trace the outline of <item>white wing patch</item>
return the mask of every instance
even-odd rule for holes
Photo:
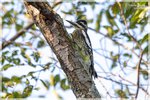
[[[87,35],[83,29],[82,32],[85,38],[86,44],[92,49],[90,41],[88,39]]]

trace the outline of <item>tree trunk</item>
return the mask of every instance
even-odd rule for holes
[[[26,1],[24,2],[28,12],[32,17],[37,26],[40,28],[42,33],[53,51],[57,57],[57,58],[59,61],[61,66],[67,77],[72,90],[77,98],[100,98],[100,95],[97,90],[95,86],[94,82],[90,76],[89,78],[89,76],[83,65],[78,59],[81,58],[75,50],[72,45],[72,41],[66,30],[64,26],[64,24],[60,16],[55,12],[53,10],[50,5],[46,2],[26,2]]]

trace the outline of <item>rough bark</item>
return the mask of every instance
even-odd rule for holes
[[[83,63],[82,64],[79,60],[80,56],[78,54],[74,49],[72,43],[72,41],[67,32],[64,26],[64,24],[60,16],[55,12],[53,10],[49,4],[45,2],[26,2],[26,1],[24,2],[27,9],[27,11],[32,17],[37,26],[40,28],[42,33],[53,51],[57,57],[57,58],[59,61],[61,66],[67,77],[72,90],[77,98],[100,98],[100,94],[99,94],[91,77],[90,78],[87,72],[84,68]]]

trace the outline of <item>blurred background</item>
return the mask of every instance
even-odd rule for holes
[[[58,13],[64,21],[65,26],[69,34],[73,32],[74,28],[70,26],[71,25],[64,20],[68,20],[75,21],[81,19],[87,20],[88,24],[88,33],[90,37],[92,44],[94,56],[94,62],[95,68],[98,74],[99,78],[94,80],[96,86],[99,92],[102,96],[102,100],[108,99],[112,100],[112,99],[116,100],[120,98],[131,99],[138,95],[138,100],[148,100],[150,97],[150,68],[148,65],[150,65],[148,52],[150,28],[150,18],[149,20],[150,12],[150,7],[148,2],[120,2],[105,0],[100,1],[102,2],[91,2],[93,1],[86,2],[72,1],[74,2],[55,0],[56,1],[48,0],[49,4],[53,7],[54,11]],[[0,19],[1,25],[0,29],[1,43],[1,70],[0,74],[1,78],[0,86],[1,84],[0,98],[16,98],[41,99],[48,99],[57,100],[61,99],[66,100],[76,100],[76,99],[68,83],[66,76],[61,67],[55,55],[47,43],[42,34],[39,28],[33,23],[31,18],[26,11],[23,1],[17,0],[1,0],[0,7]]]

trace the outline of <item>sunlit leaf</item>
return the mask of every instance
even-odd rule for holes
[[[54,86],[54,76],[52,75],[50,75],[50,85],[53,86]]]
[[[25,83],[28,85],[30,84],[30,82],[27,78]]]
[[[21,83],[21,79],[23,78],[16,76],[12,76],[11,79],[11,81],[15,82],[16,84]]]
[[[108,36],[111,37],[116,34],[112,28],[111,26],[104,26],[104,27],[107,31]]]
[[[25,98],[31,95],[33,87],[34,86],[30,85],[28,86],[23,90],[22,97]]]
[[[147,11],[149,10],[146,6],[140,13],[138,17],[137,23],[138,22],[139,23],[145,16]]]
[[[15,26],[17,31],[21,30],[23,27],[23,23],[21,24],[16,24],[16,26]]]

